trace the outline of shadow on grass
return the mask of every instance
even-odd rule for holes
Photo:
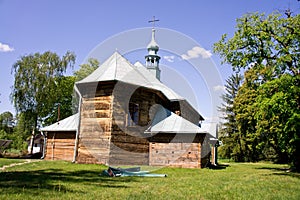
[[[210,169],[217,170],[221,170],[225,169],[231,165],[227,164],[219,164],[217,165],[209,165],[208,168]]]
[[[269,170],[273,171],[272,175],[283,176],[289,176],[291,177],[300,179],[300,173],[296,172],[289,171],[291,170],[288,168],[283,168],[267,167],[261,167],[256,169]]]
[[[105,177],[100,175],[101,171],[97,170],[91,170],[65,171],[61,169],[57,169],[35,170],[34,169],[30,171],[4,172],[0,172],[0,190],[4,188],[6,193],[14,193],[25,192],[36,193],[41,192],[41,190],[57,191],[62,192],[79,192],[86,193],[83,188],[93,186],[101,187],[106,188],[106,187],[113,188],[127,188],[125,182],[132,182],[139,181],[134,177],[127,177],[117,178]],[[78,184],[78,188],[73,186],[67,187],[71,184]],[[74,191],[73,188],[77,188],[79,190]]]

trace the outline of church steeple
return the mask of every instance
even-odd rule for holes
[[[146,63],[146,67],[149,71],[154,74],[159,81],[160,79],[160,73],[159,64],[160,56],[157,55],[158,49],[159,51],[159,47],[155,40],[155,30],[154,26],[156,21],[158,21],[160,20],[156,20],[154,16],[152,21],[151,19],[149,22],[153,23],[152,33],[152,37],[150,42],[147,47],[148,53],[149,54],[145,56]]]

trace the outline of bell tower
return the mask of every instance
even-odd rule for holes
[[[159,49],[159,47],[155,40],[155,22],[160,21],[154,18],[156,17],[153,17],[153,20],[150,20],[149,23],[153,23],[152,32],[152,37],[150,42],[147,47],[148,53],[149,54],[145,56],[146,63],[146,67],[159,81],[160,79],[160,74],[161,70],[159,68],[159,64],[160,56],[157,55],[157,53]]]

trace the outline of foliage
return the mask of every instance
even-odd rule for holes
[[[4,112],[0,114],[0,130],[4,130],[5,132],[10,133],[12,132],[13,120],[13,115],[12,113],[7,111],[8,112]]]
[[[255,64],[254,67],[260,69],[270,65],[274,74],[279,75],[285,73],[290,73],[294,75],[298,75],[300,66],[299,62],[300,54],[299,56],[300,38],[300,14],[293,17],[284,18],[279,14],[273,14],[269,15],[254,13],[256,14],[248,14],[237,20],[236,32],[232,38],[228,39],[226,34],[223,35],[221,40],[214,45],[214,51],[219,53],[222,58],[224,63],[228,63],[232,65],[233,69],[237,69],[246,68]]]
[[[6,127],[2,127],[2,129],[0,129],[0,139],[5,139],[12,140],[12,143],[5,149],[14,149],[21,152],[27,149],[27,144],[26,140],[29,134],[30,134],[29,131],[31,128],[32,127],[25,127],[30,123],[25,123],[26,119],[26,115],[22,114],[19,114],[17,118],[17,122],[16,126],[12,127],[9,127],[9,131],[6,131]],[[12,118],[12,114],[10,113],[5,112],[0,115],[9,116],[9,118]]]
[[[100,64],[98,60],[93,58],[89,58],[88,61],[89,62],[85,64],[81,64],[80,67],[80,69],[74,72],[75,80],[76,82],[81,80],[88,76],[90,74],[99,67],[99,63]]]
[[[72,99],[73,89],[75,81],[75,77],[73,76],[62,76],[64,77],[59,77],[55,78],[55,82],[56,86],[51,90],[51,94],[56,94],[53,98],[52,104],[47,112],[48,114],[43,122],[43,125],[49,125],[54,123],[60,120],[72,115]]]
[[[262,146],[259,142],[260,140],[256,133],[256,125],[257,123],[255,118],[255,114],[257,109],[255,105],[256,100],[257,96],[257,90],[259,86],[257,82],[258,73],[254,68],[250,68],[249,70],[245,72],[244,81],[240,88],[236,97],[234,100],[234,111],[236,114],[236,120],[237,124],[240,143],[240,149],[236,148],[235,154],[239,157],[238,161],[249,161],[254,162],[259,160],[263,158],[261,154]]]
[[[0,131],[0,139],[8,139],[8,135],[6,131],[2,129]]]
[[[17,115],[17,123],[15,127],[14,128],[13,134],[10,137],[11,141],[12,139],[13,141],[11,145],[11,148],[16,149],[22,151],[27,149],[27,142],[26,142],[29,138],[29,134],[30,136],[32,128],[31,124],[33,124],[31,117],[31,115],[24,112]],[[31,119],[31,123],[30,121]]]
[[[224,103],[222,103],[221,107],[218,109],[224,114],[222,127],[219,132],[220,135],[219,138],[223,143],[224,145],[220,147],[219,152],[220,157],[224,158],[228,158],[230,159],[233,155],[233,149],[235,149],[237,145],[238,147],[239,145],[238,138],[236,138],[237,134],[237,130],[238,128],[237,126],[235,114],[233,108],[233,103],[236,96],[239,88],[241,84],[242,78],[237,72],[236,74],[232,75],[226,80],[225,89],[226,93],[221,96],[222,99]]]
[[[109,199],[212,199],[299,199],[300,193],[300,183],[299,174],[290,172],[286,172],[286,165],[279,165],[264,163],[250,163],[244,164],[230,163],[230,166],[223,165],[218,169],[193,169],[171,168],[163,168],[153,173],[164,173],[169,175],[165,178],[125,177],[104,177],[100,175],[102,170],[107,169],[107,166],[90,164],[74,164],[69,162],[57,161],[40,161],[12,167],[0,172],[0,199]]]
[[[262,138],[265,145],[275,150],[277,156],[278,162],[292,162],[297,160],[300,161],[299,152],[300,145],[299,141],[300,137],[300,111],[297,99],[300,93],[300,89],[299,85],[300,81],[300,76],[294,77],[288,74],[285,74],[276,79],[270,81],[262,85],[258,90],[259,95],[255,104],[257,111],[254,116],[257,120],[257,132]]]
[[[291,163],[300,171],[299,154],[299,133],[300,83],[299,77],[300,75],[299,53],[300,35],[300,15],[285,18],[278,14],[267,15],[255,13],[246,15],[237,20],[237,29],[233,37],[228,40],[227,35],[223,35],[220,41],[214,45],[214,51],[220,54],[223,59],[223,63],[227,63],[231,64],[234,70],[245,70],[243,83],[239,89],[237,95],[234,99],[233,108],[238,129],[238,138],[232,137],[231,143],[237,140],[240,141],[233,153],[238,161],[256,161],[268,158],[274,158],[278,161]]]
[[[55,82],[58,78],[63,76],[63,74],[69,66],[72,67],[75,61],[75,54],[68,52],[61,58],[56,54],[48,51],[42,54],[38,53],[32,54],[26,56],[22,56],[13,66],[14,78],[15,78],[14,83],[12,94],[11,93],[12,100],[18,113],[25,113],[31,120],[32,124],[29,124],[33,127],[36,127],[38,122],[42,121],[42,119],[48,117],[49,113],[49,110],[51,110],[54,103],[58,94],[53,92],[57,91]]]

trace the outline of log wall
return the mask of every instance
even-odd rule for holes
[[[201,162],[200,156],[201,154],[201,144],[199,143],[156,143],[152,142],[154,143],[150,143],[150,159],[149,164],[153,166],[173,166],[187,168],[200,168]]]
[[[114,83],[99,83],[96,88],[95,85],[87,85],[81,88],[83,94],[81,110],[80,132],[79,137],[77,161],[79,163],[95,163],[108,164],[109,159],[110,143],[111,136],[112,116],[112,92]]]
[[[155,111],[155,106],[160,105],[174,112],[180,107],[183,117],[196,124],[199,122],[199,115],[187,105],[176,107],[174,102],[169,102],[160,92],[120,82],[106,82],[108,83],[89,84],[79,87],[83,97],[82,101],[79,142],[77,158],[77,162],[82,163],[99,163],[113,165],[164,165],[194,168],[199,168],[205,161],[201,156],[201,151],[203,139],[203,135],[195,135],[192,139],[184,137],[174,138],[174,134],[165,134],[154,137],[151,137],[143,133],[150,125],[151,119],[154,115]],[[138,106],[139,112],[137,123],[129,123],[130,118],[129,107],[130,102]]]
[[[48,160],[61,160],[72,161],[73,159],[74,152],[75,138],[76,132],[74,131],[72,132],[48,132],[47,135],[47,142],[45,155],[45,159]]]
[[[187,168],[197,168],[204,167],[207,161],[207,157],[203,155],[202,149],[202,145],[205,140],[205,134],[175,134],[162,133],[154,135],[150,139],[149,165],[158,166],[171,166]]]
[[[149,142],[146,135],[145,136],[144,131],[149,127],[150,117],[149,113],[151,106],[157,104],[157,99],[159,99],[156,94],[151,91],[147,89],[129,85],[124,84],[121,91],[114,90],[113,116],[112,133],[110,149],[110,164],[115,165],[120,165],[124,164],[129,165],[149,165]],[[138,111],[138,119],[137,123],[132,123],[128,120],[131,120],[129,109],[129,104],[133,104],[137,105]]]

